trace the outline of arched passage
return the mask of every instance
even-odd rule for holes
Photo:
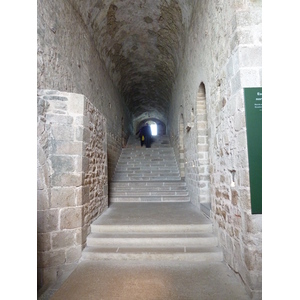
[[[148,125],[155,124],[157,125],[157,134],[158,136],[165,135],[166,133],[166,127],[165,123],[158,119],[154,118],[148,118],[143,120],[137,124],[135,131],[136,132],[146,123],[150,124]]]
[[[196,139],[197,147],[197,153],[200,169],[200,204],[201,210],[210,216],[210,174],[209,167],[208,134],[207,114],[206,107],[206,95],[205,84],[201,83],[198,90],[196,104],[196,115],[197,141]]]
[[[184,123],[183,114],[180,114],[179,123],[179,165],[181,178],[185,178],[185,162],[184,139]]]

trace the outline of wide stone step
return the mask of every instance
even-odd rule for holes
[[[140,181],[134,182],[130,181],[126,182],[119,182],[115,181],[117,182],[111,182],[110,185],[111,188],[126,188],[124,187],[133,188],[149,188],[153,189],[158,188],[166,188],[170,189],[179,188],[185,188],[186,186],[186,182],[184,181],[179,181],[181,182],[175,181],[150,181],[138,182]]]
[[[124,170],[120,171],[116,171],[115,174],[119,175],[136,176],[134,175],[149,176],[171,176],[175,175],[178,176],[179,172],[176,170],[166,170],[162,171],[156,170],[131,170],[125,171],[127,170]]]
[[[214,235],[212,222],[202,214],[191,204],[175,203],[163,203],[159,204],[155,203],[112,203],[110,207],[96,220],[91,225],[91,232],[87,238],[87,245],[82,254],[82,260],[123,260],[194,261],[223,261],[223,254],[218,245],[217,237]]]
[[[157,232],[129,233],[111,232],[109,233],[92,233],[88,236],[87,241],[87,246],[93,246],[110,247],[114,246],[118,247],[123,246],[121,247],[144,246],[158,247],[165,246],[180,247],[184,246],[186,247],[190,246],[205,247],[213,247],[218,246],[218,241],[216,237],[212,233],[200,232],[179,233],[175,232]]]
[[[168,196],[188,196],[188,192],[186,191],[159,191],[135,190],[119,190],[117,191],[111,191],[110,194],[111,197],[120,197],[125,196],[123,197],[130,196],[140,197],[155,196],[163,197]]]
[[[148,186],[133,186],[135,185],[129,186],[112,186],[112,182],[108,190],[111,192],[119,192],[117,191],[124,192],[136,191],[143,192],[141,191],[148,192],[167,192],[169,191],[174,192],[179,191],[184,192],[182,191],[187,191],[186,186],[152,186],[154,187]]]
[[[167,172],[171,172],[178,171],[178,167],[176,165],[172,166],[161,166],[160,164],[156,166],[150,165],[152,166],[148,166],[140,165],[141,166],[135,165],[131,165],[133,166],[127,165],[118,165],[116,168],[115,172],[121,171],[119,172],[126,171],[146,171]]]
[[[115,188],[109,188],[110,196],[114,196],[119,194],[122,195],[142,195],[149,196],[153,195],[158,196],[156,195],[165,196],[187,196],[188,192],[185,187],[158,187],[154,188],[148,187],[119,187]]]
[[[109,198],[111,203],[120,202],[118,203],[125,202],[170,202],[168,203],[175,202],[190,202],[190,197],[188,196],[118,196],[120,197],[114,196],[110,196]]]
[[[172,168],[170,169],[178,168],[177,163],[173,161],[162,161],[160,162],[156,161],[152,162],[146,161],[132,161],[126,160],[128,161],[119,161],[116,167],[116,169],[119,168],[145,168],[149,169],[150,168],[157,169],[161,168],[163,169]]]
[[[114,225],[110,224],[108,225],[94,222],[91,225],[91,233],[110,233],[114,232],[123,233],[153,233],[157,232],[172,233],[188,233],[193,232],[202,233],[200,232],[212,233],[212,222],[205,223],[193,224],[142,224],[138,225],[134,224],[116,224]]]
[[[164,181],[172,181],[176,180],[180,181],[182,177],[178,176],[125,176],[117,174],[116,176],[115,174],[113,181],[157,181],[158,179]]]
[[[83,250],[82,257],[83,260],[152,260],[161,260],[165,261],[169,260],[184,261],[223,261],[223,256],[222,251],[217,247],[203,247],[191,246],[187,247],[183,246],[177,247],[88,247]]]
[[[128,163],[124,163],[120,164],[120,162],[116,168],[117,169],[126,169],[132,170],[130,169],[137,170],[149,170],[147,169],[151,168],[151,170],[177,170],[178,167],[176,163],[172,164],[163,163],[159,163],[155,165],[153,164],[147,163],[147,165],[146,166],[144,162],[138,163],[134,163],[126,162]]]

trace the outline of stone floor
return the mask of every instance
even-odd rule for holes
[[[131,300],[137,299],[142,300],[171,300],[176,299],[181,300],[185,299],[188,300],[246,300],[250,299],[240,279],[223,263],[160,262],[114,261],[93,262],[87,261],[82,261],[77,268],[56,292],[53,288],[54,294],[50,300],[66,300],[70,299],[75,300],[105,300],[112,300],[116,299]]]
[[[70,275],[66,275],[44,293],[38,296],[38,300],[98,300],[102,299],[112,300],[116,299],[129,300],[139,299],[144,300],[171,300],[176,299],[185,300],[244,300],[251,299],[247,293],[246,289],[239,276],[232,271],[224,262],[209,261],[197,262],[186,261],[114,260],[105,260],[99,261],[81,260],[77,267]],[[193,205],[186,203],[177,203],[165,205],[159,204],[137,205],[138,204],[119,203],[111,206],[95,223],[116,225],[121,224],[125,226],[129,224],[168,224],[193,223],[200,220],[204,223],[211,222],[199,212]]]

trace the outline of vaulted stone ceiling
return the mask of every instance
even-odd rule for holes
[[[147,115],[165,120],[171,99],[171,92],[180,64],[183,55],[185,35],[190,21],[194,0],[70,0],[74,7],[78,11],[88,28],[94,40],[100,56],[104,61],[112,79],[120,91],[134,118]]]

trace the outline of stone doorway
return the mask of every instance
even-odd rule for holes
[[[197,97],[196,105],[197,133],[197,149],[198,163],[200,167],[200,175],[201,173],[200,182],[200,206],[202,211],[210,217],[211,202],[210,195],[210,178],[209,157],[208,138],[209,140],[208,131],[207,113],[206,104],[206,95],[205,84],[201,83],[198,90]]]

